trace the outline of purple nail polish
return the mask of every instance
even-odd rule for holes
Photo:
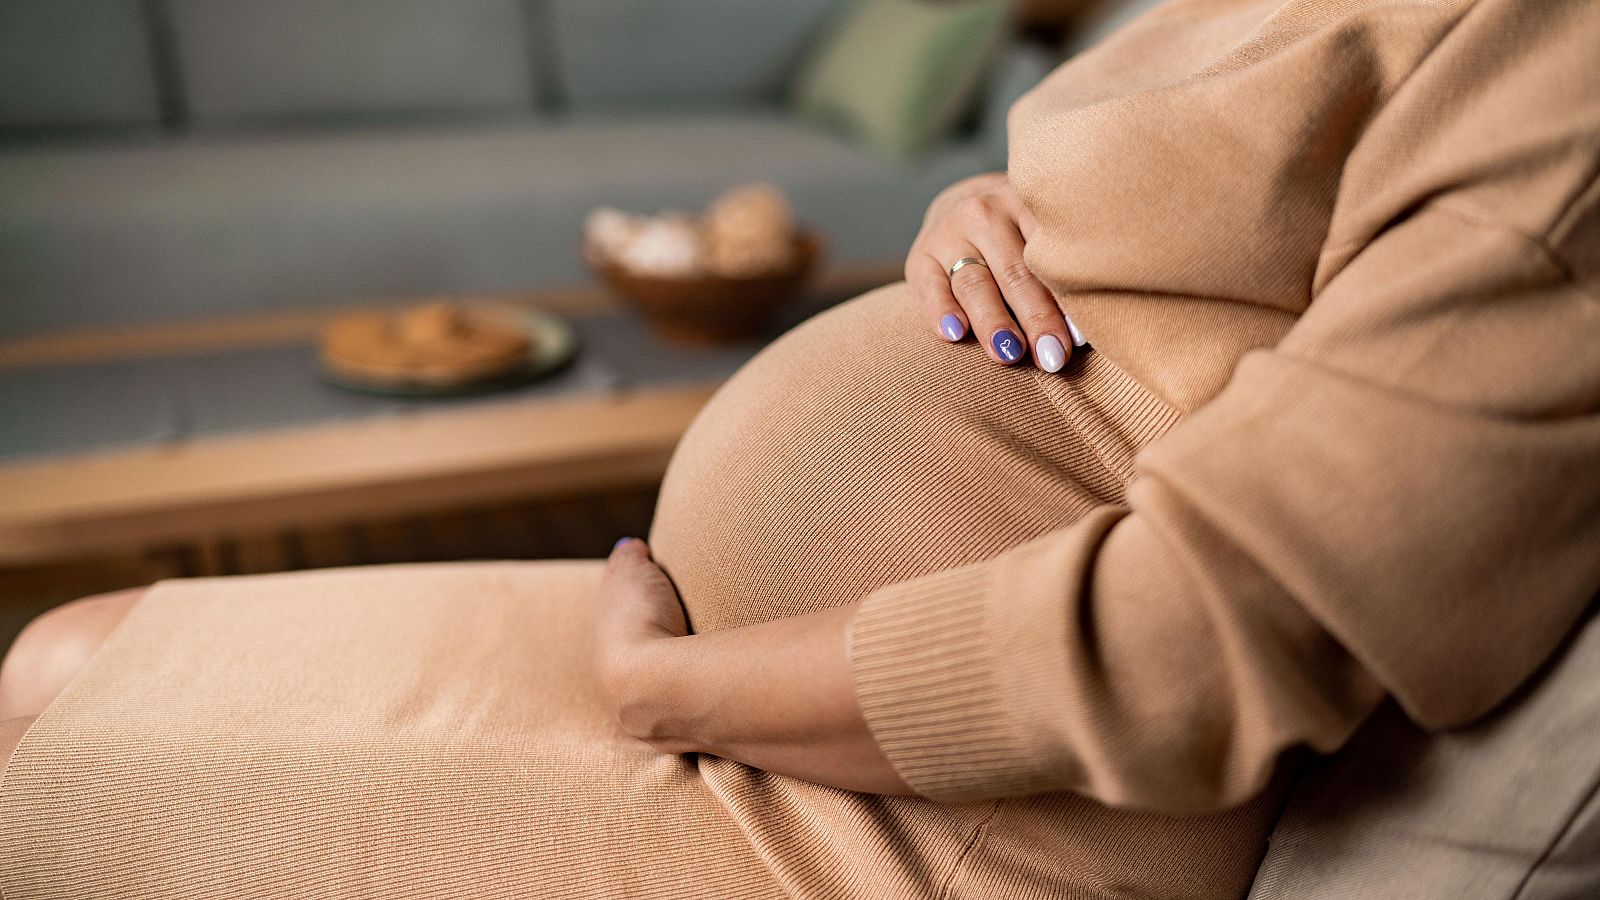
[[[1007,329],[1003,329],[995,333],[992,339],[992,344],[1000,358],[1006,362],[1014,362],[1022,358],[1025,351],[1024,346],[1014,333]]]
[[[948,342],[959,342],[965,335],[965,326],[959,318],[953,314],[946,314],[940,321],[940,333]]]
[[[624,544],[636,539],[630,536],[625,536],[618,539],[613,546],[613,552]]]

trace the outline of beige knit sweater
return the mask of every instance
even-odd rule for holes
[[[1188,416],[1141,455],[1126,500],[988,561],[881,589],[868,598],[855,627],[855,675],[872,729],[900,772],[925,796],[954,801],[1070,788],[1119,806],[1206,810],[1253,795],[1285,747],[1337,748],[1386,694],[1427,728],[1459,726],[1504,700],[1551,652],[1600,587],[1600,2],[1586,0],[1302,0],[1176,0],[1061,69],[1011,110],[1011,176],[1040,223],[1026,257],[1097,350]]]
[[[17,898],[304,896],[1177,897],[1238,897],[1248,884],[1276,809],[1268,778],[1283,747],[1336,747],[1386,694],[1429,727],[1463,723],[1501,700],[1546,657],[1600,585],[1600,6],[1594,0],[1298,0],[1175,0],[1056,74],[1012,112],[1012,174],[1040,222],[1028,258],[1096,347],[1058,375],[992,365],[979,347],[938,342],[901,285],[831,310],[777,342],[719,392],[681,445],[661,494],[651,543],[701,632],[865,599],[853,632],[857,686],[873,732],[909,782],[932,800],[853,795],[719,759],[663,756],[621,734],[595,695],[583,627],[598,564],[539,563],[359,570],[166,583],[154,590],[24,740],[0,781],[0,889]]]

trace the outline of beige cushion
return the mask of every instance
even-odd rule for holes
[[[1254,900],[1314,900],[1375,897],[1547,900],[1600,897],[1600,632],[1600,620],[1592,616],[1554,663],[1499,711],[1471,728],[1431,736],[1410,723],[1393,705],[1385,706],[1342,753],[1313,767],[1297,787],[1274,835],[1250,896]]]

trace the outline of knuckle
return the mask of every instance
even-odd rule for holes
[[[1060,330],[1061,324],[1059,316],[1054,316],[1047,310],[1031,310],[1021,314],[1021,324],[1030,334],[1039,335]]]
[[[999,268],[1000,276],[1008,286],[1018,288],[1031,286],[1034,280],[1033,274],[1025,262],[1021,257],[1016,257],[1001,264]]]
[[[999,222],[1003,214],[997,207],[993,200],[984,194],[969,199],[962,204],[960,211],[963,218],[967,223],[975,227],[985,229],[991,228]]]
[[[984,267],[975,265],[969,265],[957,271],[951,279],[953,289],[958,293],[969,294],[981,291],[989,277]]]

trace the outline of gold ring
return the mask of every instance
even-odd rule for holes
[[[981,258],[965,257],[955,261],[948,269],[948,276],[953,277],[957,271],[968,265],[977,265],[989,268]]]

